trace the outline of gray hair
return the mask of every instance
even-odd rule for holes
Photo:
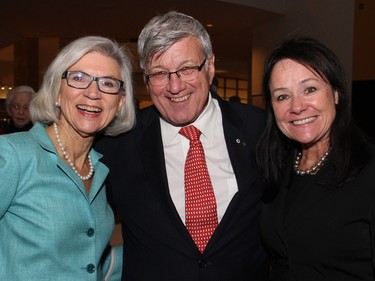
[[[149,21],[140,33],[138,40],[138,51],[140,59],[140,65],[141,69],[145,70],[146,65],[150,62],[155,54],[161,54],[168,50],[171,46],[180,40],[187,37],[192,36],[198,39],[201,44],[204,56],[208,58],[213,54],[211,41],[209,35],[201,23],[192,17],[175,11],[171,11],[163,15],[156,16]]]
[[[86,36],[75,40],[63,48],[49,66],[44,76],[42,84],[40,89],[37,93],[31,104],[30,109],[31,119],[35,122],[41,122],[47,124],[54,122],[58,122],[61,111],[55,104],[59,97],[62,78],[62,74],[79,60],[86,54],[92,52],[98,52],[116,60],[121,68],[121,78],[124,82],[124,87],[126,98],[125,103],[108,126],[102,131],[106,135],[114,136],[127,131],[133,127],[135,122],[135,109],[133,99],[132,68],[130,52],[125,46],[121,46],[116,42],[104,37],[98,36]]]
[[[11,106],[16,95],[22,93],[30,96],[30,99],[32,99],[35,93],[34,89],[31,87],[26,85],[22,85],[14,88],[7,93],[6,104],[6,109],[9,116],[11,116],[12,115],[11,110]]]

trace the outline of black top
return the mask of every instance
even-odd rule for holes
[[[13,121],[6,122],[3,128],[4,134],[14,133],[18,132],[27,131],[32,128],[33,124],[34,123],[30,122],[23,127],[20,128],[15,126]]]
[[[375,254],[375,164],[374,157],[369,163],[354,179],[339,187],[327,184],[332,179],[333,167],[328,160],[315,176],[298,176],[293,174],[281,187],[278,196],[270,203],[264,205],[261,223],[262,237],[268,250],[272,257],[272,270],[270,280],[285,280],[290,281],[301,280],[305,281],[334,280],[347,281],[364,280],[374,280]],[[290,163],[290,170],[285,173],[291,176],[293,163]]]

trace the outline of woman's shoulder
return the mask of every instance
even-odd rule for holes
[[[6,134],[0,136],[0,143],[2,146],[7,144],[17,146],[23,144],[28,145],[30,142],[31,135],[29,131],[25,131],[27,132],[21,132]]]
[[[28,131],[13,133],[2,135],[0,137],[0,146],[2,151],[7,150],[13,150],[21,154],[23,153],[27,154],[33,151],[36,146],[38,147],[40,146],[39,141],[46,138],[47,134],[43,126],[44,125],[36,124],[33,128]]]

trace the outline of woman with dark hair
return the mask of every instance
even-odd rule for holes
[[[261,229],[264,242],[272,258],[271,280],[374,280],[375,252],[375,148],[358,129],[352,120],[349,93],[342,65],[334,53],[319,41],[305,37],[294,37],[288,39],[274,49],[267,58],[265,65],[263,84],[266,106],[266,128],[258,144],[257,160],[268,189],[262,214]]]

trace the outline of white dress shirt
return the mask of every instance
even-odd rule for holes
[[[192,125],[198,128],[202,133],[200,139],[204,148],[208,170],[210,175],[214,190],[217,206],[218,220],[220,222],[233,196],[238,190],[237,182],[233,170],[229,157],[224,136],[221,111],[217,101],[209,95],[209,100],[205,109],[202,113]],[[179,133],[180,127],[173,126],[160,118],[162,137],[170,195],[183,222],[185,223],[185,202],[184,179],[184,169],[185,161],[189,147],[189,140]]]

